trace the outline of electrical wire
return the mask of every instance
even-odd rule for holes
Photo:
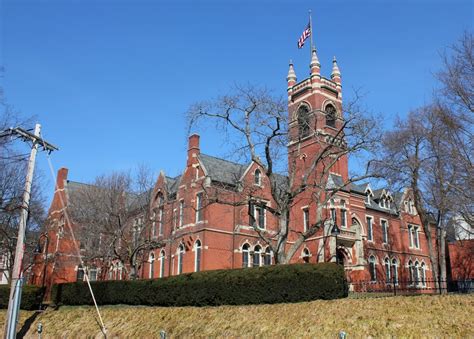
[[[73,230],[71,226],[71,222],[65,203],[61,194],[58,194],[61,206],[64,213],[66,224],[68,226],[74,245],[75,250],[81,266],[85,268],[84,263],[80,254],[80,250],[77,244],[76,238]],[[95,298],[95,296],[90,283],[88,272],[84,270],[85,279],[88,285],[95,307],[97,313],[100,321],[101,330],[105,338],[107,331],[105,325]],[[57,184],[57,179],[55,173],[56,173],[53,166],[50,154],[48,151],[46,155],[50,171],[50,172],[55,184],[55,193],[58,189]],[[46,147],[44,143],[43,142],[43,146]],[[42,141],[44,138],[42,136]]]

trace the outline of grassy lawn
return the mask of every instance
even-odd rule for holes
[[[467,295],[396,297],[334,300],[272,305],[208,307],[199,308],[193,307],[172,308],[154,307],[109,306],[101,307],[102,315],[108,331],[108,337],[121,337],[146,338],[159,337],[159,333],[163,328],[170,337],[187,337],[191,336],[206,337],[226,336],[239,337],[336,337],[339,330],[345,330],[350,338],[371,336],[376,337],[425,337],[474,338],[474,295]],[[39,321],[44,325],[44,338],[59,337],[101,337],[94,308],[90,307],[62,307],[58,310],[49,310],[41,314],[34,320],[26,337],[37,338],[36,327]],[[32,316],[34,312],[22,311],[19,330],[28,317]],[[5,310],[1,310],[0,315],[3,330]]]

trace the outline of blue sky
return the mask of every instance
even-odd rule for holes
[[[235,83],[249,83],[267,86],[278,94],[285,95],[288,60],[293,58],[298,79],[304,79],[309,73],[309,49],[297,50],[296,42],[308,20],[308,9],[313,10],[313,30],[323,75],[329,76],[333,54],[337,57],[342,74],[344,95],[348,98],[355,87],[365,92],[364,103],[372,112],[382,115],[386,127],[390,127],[396,117],[429,101],[436,83],[432,74],[441,67],[439,53],[459,38],[464,30],[473,30],[474,6],[471,1],[199,1],[127,1],[42,1],[0,0],[0,64],[6,68],[2,82],[7,100],[26,116],[36,115],[46,139],[61,148],[51,156],[56,170],[62,166],[70,168],[70,180],[91,181],[98,174],[130,168],[144,162],[157,172],[161,169],[172,176],[180,173],[185,165],[186,149],[186,130],[184,113],[193,102],[209,99],[224,93]],[[218,155],[225,153],[217,133],[209,130],[201,139],[201,150],[207,154]],[[53,190],[45,155],[38,155],[38,167],[47,177],[47,194]]]

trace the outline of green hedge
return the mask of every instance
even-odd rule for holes
[[[20,308],[26,310],[38,310],[43,299],[44,295],[44,288],[32,285],[26,285],[22,287],[21,303]],[[0,308],[7,309],[8,305],[10,293],[10,284],[6,285],[0,285]]]
[[[332,299],[346,297],[348,293],[348,287],[342,266],[331,263],[305,264],[279,265],[254,268],[208,271],[186,274],[153,280],[111,281],[91,282],[98,305],[124,304],[135,305],[178,306],[236,305],[274,303],[307,301],[318,299]],[[53,287],[52,300],[56,305],[92,305],[93,301],[86,283],[80,282],[56,285]]]

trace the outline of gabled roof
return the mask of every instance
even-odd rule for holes
[[[166,176],[167,189],[168,193],[169,194],[173,194],[177,192],[181,178],[181,175],[179,175],[175,177],[174,178]]]
[[[240,164],[226,160],[203,154],[199,154],[199,158],[202,164],[206,170],[211,180],[231,185],[236,185],[245,171],[248,166]]]

